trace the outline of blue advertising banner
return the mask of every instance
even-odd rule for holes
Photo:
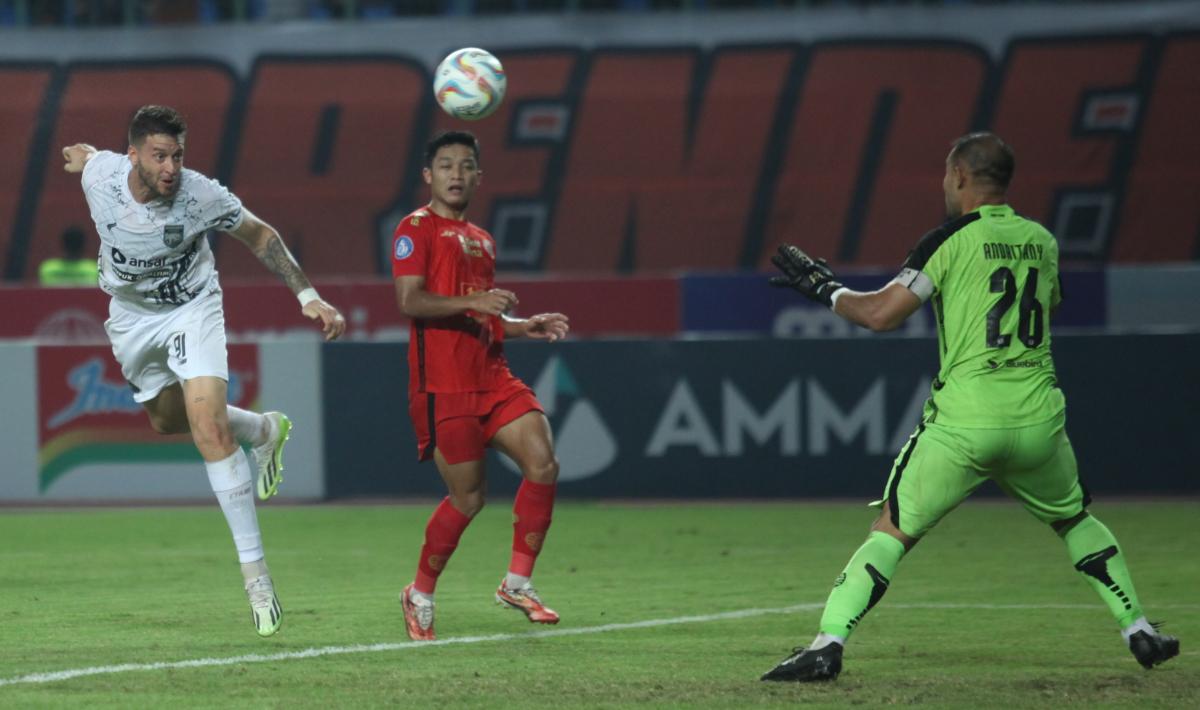
[[[775,335],[779,337],[853,337],[935,336],[936,326],[931,310],[927,307],[917,312],[896,333],[876,334],[855,326],[788,289],[771,288],[765,283],[771,274],[745,273],[687,274],[681,278],[681,330],[688,332]],[[1058,328],[1078,328],[1101,327],[1107,323],[1107,306],[1106,275],[1103,269],[1068,270],[1061,272],[1064,300],[1055,316],[1054,325]],[[895,276],[894,272],[839,274],[840,279],[849,287],[858,290],[874,290],[882,287]]]
[[[611,497],[729,497],[871,495],[878,492],[894,454],[915,427],[933,373],[932,346],[925,340],[869,341],[730,340],[714,342],[570,342],[555,346],[522,343],[509,346],[511,368],[535,390],[551,422],[561,465],[560,492],[564,495]],[[404,345],[349,345],[327,348],[325,359],[326,408],[338,414],[326,424],[330,495],[439,495],[444,491],[432,464],[416,465],[416,443],[407,414]],[[520,481],[511,465],[493,453],[488,487],[492,493],[511,493]],[[850,360],[865,364],[889,361],[888,372],[843,367]],[[376,381],[362,381],[362,372],[380,373]]]
[[[565,496],[615,498],[772,497],[830,496],[872,498],[880,494],[895,455],[917,423],[937,363],[934,341],[926,338],[881,339],[758,339],[703,341],[572,342],[556,345],[516,343],[509,346],[511,368],[536,390],[553,427],[561,466],[560,493]],[[1200,335],[1058,337],[1054,343],[1060,378],[1068,399],[1069,427],[1085,483],[1096,493],[1200,492],[1193,461],[1200,460],[1200,438],[1193,435],[1200,416],[1196,398],[1178,393],[1200,391]],[[327,489],[330,496],[441,496],[445,491],[432,464],[416,464],[416,444],[407,414],[405,353],[403,345],[351,344],[327,346],[324,359],[326,421]],[[520,479],[510,462],[492,454],[488,486],[492,494],[511,495]],[[1156,373],[1172,373],[1169,379],[1140,369],[1143,362],[1154,362]],[[1152,411],[1155,416],[1130,416],[1133,411]]]

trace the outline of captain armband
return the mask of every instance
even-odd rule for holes
[[[919,298],[922,303],[926,302],[932,295],[935,289],[934,285],[931,279],[921,271],[907,267],[902,269],[898,275],[891,282],[897,283],[907,288]]]

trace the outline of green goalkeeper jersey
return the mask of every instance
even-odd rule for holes
[[[897,280],[925,301],[931,300],[938,327],[940,370],[925,410],[926,420],[968,428],[997,428],[1020,427],[1041,423],[1060,415],[1065,406],[1052,359],[1049,315],[1062,299],[1058,271],[1058,249],[1055,237],[1039,224],[1018,215],[1008,205],[985,205],[926,234],[910,253]]]

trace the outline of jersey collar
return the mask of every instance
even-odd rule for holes
[[[995,218],[1011,217],[1014,213],[1013,208],[1007,204],[999,205],[995,205],[985,204],[974,210],[980,213],[980,217]]]

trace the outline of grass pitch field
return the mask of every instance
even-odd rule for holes
[[[806,503],[637,506],[561,503],[535,579],[544,597],[564,618],[558,627],[534,627],[516,613],[495,607],[491,597],[507,562],[510,531],[508,501],[494,501],[468,530],[439,587],[437,629],[443,645],[415,647],[406,639],[396,593],[410,579],[429,506],[261,507],[269,562],[286,615],[282,632],[266,640],[255,636],[228,535],[218,507],[0,512],[0,707],[618,707],[742,707],[760,705],[920,704],[926,706],[1194,707],[1200,692],[1200,566],[1195,562],[1200,506],[1194,502],[1111,502],[1092,508],[1120,537],[1148,613],[1182,638],[1183,655],[1154,671],[1143,671],[1124,647],[1109,614],[1068,561],[1061,541],[1012,503],[967,502],[903,561],[888,595],[865,620],[846,651],[846,669],[836,683],[817,686],[761,683],[758,676],[812,636],[829,585],[862,539],[873,514],[862,505]],[[122,666],[64,680],[39,680],[34,674]],[[306,651],[312,655],[264,661],[246,657]],[[206,662],[147,669],[142,664],[199,660]]]

